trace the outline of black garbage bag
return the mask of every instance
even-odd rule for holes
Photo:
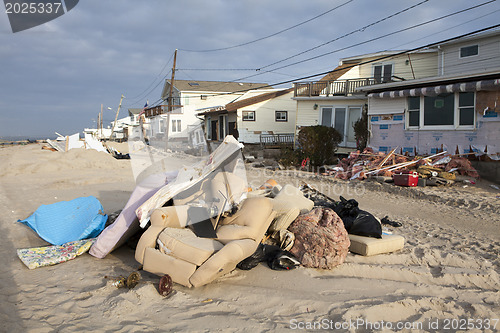
[[[348,200],[341,196],[340,195],[340,200],[334,208],[335,213],[341,218],[348,233],[351,228],[354,221],[359,213],[359,209],[357,200],[351,199]]]
[[[246,258],[237,264],[237,268],[244,270],[249,270],[257,266],[260,262],[264,261],[265,257],[264,250],[264,244],[260,243],[255,252],[250,256]]]
[[[354,220],[349,230],[347,230],[350,234],[362,236],[378,238],[382,238],[382,229],[381,224],[377,218],[370,213],[359,209],[359,213]]]
[[[340,201],[336,206],[334,210],[342,220],[346,229],[349,234],[378,238],[382,238],[382,228],[378,219],[370,213],[359,209],[357,200],[351,199],[348,200],[341,196]]]
[[[286,251],[277,246],[265,244],[260,243],[258,247],[254,253],[250,256],[241,261],[237,266],[240,269],[245,270],[249,270],[257,266],[261,262],[266,261],[269,267],[274,270],[290,270],[297,267],[301,264],[294,255],[288,251]]]
[[[278,247],[277,249],[273,250],[267,255],[266,254],[267,263],[270,268],[274,270],[289,270],[294,269],[299,266],[300,266],[300,262],[293,254]]]

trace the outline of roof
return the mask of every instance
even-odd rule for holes
[[[181,80],[174,80],[174,86],[177,90],[181,91],[206,92],[237,92],[255,89],[267,88],[271,88],[270,84],[264,83],[236,82],[212,81]],[[166,83],[170,83],[170,80],[166,80]]]
[[[500,67],[487,72],[471,72],[467,73],[439,76],[403,81],[386,83],[360,87],[355,90],[361,92],[373,92],[390,90],[399,88],[422,87],[430,85],[452,83],[460,81],[461,82],[475,81],[479,79],[498,78],[500,77]]]
[[[457,39],[442,43],[439,44],[440,46],[454,44],[461,43],[474,40],[478,40],[483,38],[487,38],[493,36],[500,35],[500,29],[493,29],[495,30],[491,30],[471,35]]]
[[[208,114],[219,113],[222,111],[227,112],[236,111],[237,109],[251,105],[281,96],[292,92],[294,88],[289,88],[287,89],[274,90],[267,92],[263,92],[255,96],[245,98],[245,95],[239,98],[232,102],[227,104],[223,108],[222,106],[210,108],[210,110],[199,113],[199,115],[204,115]],[[246,96],[251,95],[257,91],[250,91],[246,93]]]
[[[144,108],[130,108],[128,109],[129,115],[137,115],[144,110],[142,109]]]
[[[338,79],[343,75],[349,71],[351,69],[356,66],[358,62],[354,63],[344,64],[342,64],[338,66],[337,67],[322,78],[321,77],[320,81],[334,81]]]

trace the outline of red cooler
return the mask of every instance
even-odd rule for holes
[[[418,179],[419,177],[417,172],[413,171],[404,171],[397,174],[393,174],[393,178],[395,185],[403,186],[416,187],[418,183]]]

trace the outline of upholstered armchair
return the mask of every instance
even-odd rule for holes
[[[174,282],[189,287],[196,287],[204,285],[233,270],[239,262],[254,253],[275,216],[272,201],[264,197],[257,197],[244,200],[235,214],[225,218],[221,218],[216,227],[217,238],[206,238],[198,237],[191,229],[186,226],[189,220],[188,215],[189,205],[177,205],[159,208],[153,211],[150,218],[151,225],[142,235],[138,244],[135,255],[136,260],[143,264],[143,270],[159,275],[169,274]],[[215,224],[214,217],[211,222]]]

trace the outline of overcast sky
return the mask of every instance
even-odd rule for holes
[[[273,84],[327,71],[336,67],[340,58],[385,50],[408,49],[473,31],[499,23],[500,5],[499,1],[410,30],[309,61],[268,72],[279,67],[343,48],[483,3],[489,0],[430,0],[406,12],[297,57],[260,70],[256,70],[352,32],[422,1],[418,0],[232,0],[152,0],[144,1],[122,0],[118,1],[82,0],[73,10],[52,21],[28,30],[12,33],[4,8],[0,14],[0,137],[19,135],[26,136],[53,137],[55,131],[65,135],[80,132],[86,127],[94,127],[102,103],[105,110],[104,123],[113,120],[121,95],[125,95],[120,117],[127,116],[127,108],[142,107],[147,99],[151,102],[159,100],[165,76],[169,78],[174,50],[178,48],[176,79],[232,81],[261,73],[241,81]],[[188,50],[204,51],[229,47],[250,42],[284,30],[337,7],[340,7],[314,20],[257,42],[238,47],[209,52],[193,52]],[[277,87],[290,87],[290,83]],[[212,71],[200,69],[220,69]]]

